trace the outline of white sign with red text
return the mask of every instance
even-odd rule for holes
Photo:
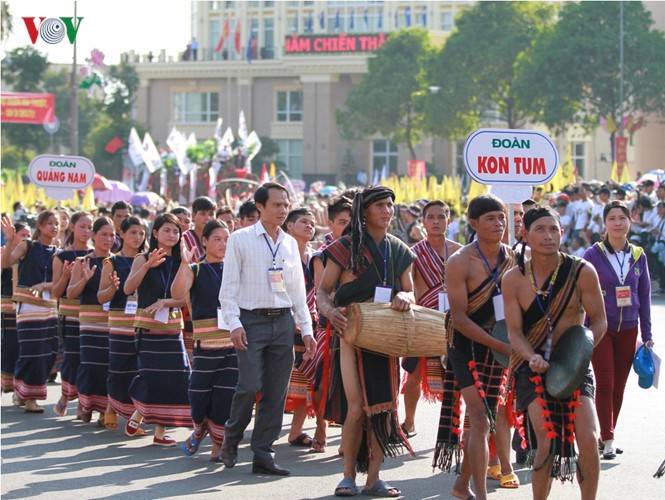
[[[470,135],[465,144],[463,154],[467,171],[471,177],[479,183],[487,185],[510,184],[514,185],[519,184],[538,185],[545,184],[554,177],[558,166],[558,151],[550,138],[541,132],[529,130],[499,129],[479,129]]]
[[[30,179],[35,185],[46,189],[46,195],[57,200],[65,200],[71,198],[74,191],[84,189],[92,183],[95,175],[95,167],[89,159],[77,156],[45,155],[41,155],[34,158],[29,165],[28,174]]]

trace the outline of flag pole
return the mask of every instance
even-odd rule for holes
[[[78,155],[78,97],[77,74],[77,42],[75,36],[73,46],[73,54],[72,69],[70,85],[71,85],[70,92],[70,151],[72,155]],[[74,3],[74,16],[73,21],[77,22],[77,1],[75,0]]]

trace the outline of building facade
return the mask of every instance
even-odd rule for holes
[[[279,152],[275,159],[283,163],[291,177],[308,183],[317,180],[332,182],[342,179],[354,179],[357,172],[364,172],[371,182],[375,171],[385,170],[402,175],[408,173],[408,151],[379,136],[349,143],[341,137],[335,119],[335,110],[343,108],[349,92],[367,70],[367,60],[390,33],[409,26],[425,26],[435,41],[443,41],[454,27],[454,20],[460,11],[475,3],[468,1],[223,1],[193,2],[191,20],[196,49],[175,56],[162,53],[155,58],[140,54],[127,55],[136,65],[140,80],[135,119],[148,125],[151,135],[162,145],[173,127],[202,140],[213,136],[218,115],[236,134],[240,110],[244,111],[248,128],[277,142]],[[608,178],[612,162],[608,160],[609,139],[601,133],[591,136],[573,131],[555,140],[563,157],[570,142],[576,165],[585,178]],[[464,140],[451,141],[425,137],[416,149],[417,157],[428,162],[431,174],[448,174],[461,165]],[[665,141],[659,140],[657,147],[665,148]],[[633,151],[629,151],[629,160],[636,159]],[[256,173],[261,165],[253,165]]]

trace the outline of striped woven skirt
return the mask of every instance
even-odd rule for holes
[[[1,338],[0,347],[0,376],[2,392],[13,392],[13,385],[15,365],[18,358],[18,341],[16,327],[16,316],[14,304],[9,297],[2,297],[1,302],[0,325],[0,334]]]
[[[109,315],[109,364],[107,384],[109,402],[114,411],[128,420],[136,409],[129,393],[129,388],[134,378],[138,373],[137,356],[135,344],[135,332],[133,325],[134,315],[125,315],[123,311],[110,310]]]
[[[108,403],[107,390],[107,381],[109,361],[109,340],[108,313],[103,311],[101,306],[81,306],[80,318],[80,364],[77,374],[76,383],[79,395],[79,399],[83,413],[89,413],[93,411],[105,412]]]
[[[61,386],[62,396],[66,397],[67,401],[77,400],[78,394],[76,380],[80,362],[80,346],[79,331],[80,325],[78,316],[60,316],[59,319],[63,342],[63,353],[64,355],[61,367]]]
[[[57,321],[57,312],[55,307],[45,307],[21,302],[18,306],[17,322],[16,323],[19,351],[14,373],[14,388],[19,398],[26,400],[44,400],[47,396],[46,382],[54,362],[58,346]]]
[[[207,429],[213,442],[218,445],[222,444],[224,437],[224,426],[230,415],[231,405],[238,379],[237,357],[234,347],[220,348],[209,348],[203,347],[207,341],[200,341],[203,346],[194,348],[194,359],[189,390],[189,399],[191,407],[191,415],[194,425],[195,439],[199,441]]]
[[[185,349],[181,330],[151,329],[137,328],[135,336],[138,356],[138,368],[139,372],[130,385],[129,392],[135,407],[143,417],[145,422],[167,426],[184,427],[192,427],[191,412],[188,395],[190,376],[190,364]]]

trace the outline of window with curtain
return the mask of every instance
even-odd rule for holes
[[[215,92],[179,92],[172,95],[173,111],[172,115],[174,123],[203,123],[216,122],[219,115],[219,93]]]
[[[277,100],[276,118],[277,122],[302,122],[302,117],[303,111],[302,102],[303,100],[302,91],[277,91]]]

